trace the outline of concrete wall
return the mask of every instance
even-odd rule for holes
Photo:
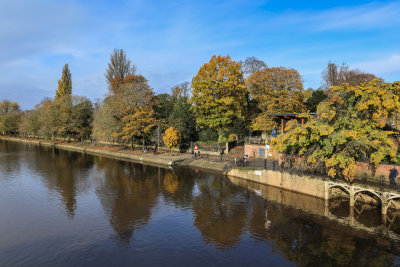
[[[324,198],[325,190],[325,183],[323,180],[312,178],[309,176],[302,176],[295,174],[291,174],[286,172],[282,172],[270,170],[260,170],[238,169],[235,168],[229,171],[226,175],[253,181],[262,184],[268,185],[299,193],[319,198]]]
[[[264,145],[259,145],[249,144],[245,144],[244,147],[244,154],[249,156],[249,157],[251,160],[254,156],[254,152],[257,159],[258,157],[259,159],[258,150],[260,148],[264,149],[267,147]],[[268,154],[272,153],[272,156],[268,156],[268,159],[278,159],[278,153],[273,149],[271,147],[268,153]]]

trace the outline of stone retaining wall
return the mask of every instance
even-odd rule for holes
[[[307,176],[301,176],[297,174],[291,174],[286,172],[282,172],[270,170],[260,170],[240,169],[234,168],[227,173],[227,175],[244,179],[256,182],[262,184],[268,185],[303,194],[319,198],[325,198],[325,181]]]

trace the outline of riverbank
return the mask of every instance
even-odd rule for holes
[[[155,154],[151,152],[147,153],[138,150],[134,151],[130,150],[125,150],[116,147],[100,146],[78,143],[70,143],[57,141],[30,139],[15,137],[0,136],[0,140],[45,146],[60,149],[106,157],[111,158],[133,161],[138,163],[142,163],[154,165],[169,166],[187,166],[221,172],[225,171],[231,167],[228,162],[222,161],[218,161],[213,158],[207,158],[193,159],[190,154],[184,153],[174,153],[171,155],[168,153],[159,153]]]

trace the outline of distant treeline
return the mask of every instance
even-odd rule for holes
[[[228,56],[214,56],[200,68],[197,74],[191,81],[174,86],[169,94],[155,94],[144,76],[137,73],[136,68],[121,49],[115,49],[111,55],[105,75],[108,91],[103,100],[93,103],[85,97],[72,95],[72,76],[66,63],[54,97],[44,99],[31,110],[21,111],[18,103],[12,103],[6,100],[0,102],[0,132],[4,135],[19,135],[43,138],[92,139],[116,142],[126,142],[133,143],[139,139],[143,142],[159,142],[164,131],[172,126],[179,135],[181,144],[196,140],[224,142],[229,139],[240,139],[250,132],[269,132],[277,126],[268,113],[293,113],[316,112],[318,104],[327,98],[331,87],[343,84],[357,85],[368,82],[376,77],[372,74],[364,73],[358,70],[352,70],[346,65],[338,66],[331,62],[323,72],[322,86],[316,90],[303,88],[302,78],[297,70],[283,67],[270,67],[264,62],[251,56],[242,62],[235,62]]]

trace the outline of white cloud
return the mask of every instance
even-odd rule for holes
[[[400,54],[395,54],[388,57],[381,59],[371,61],[359,62],[352,65],[354,67],[358,68],[363,71],[369,72],[375,74],[379,76],[382,76],[394,74],[398,73],[400,78]]]

